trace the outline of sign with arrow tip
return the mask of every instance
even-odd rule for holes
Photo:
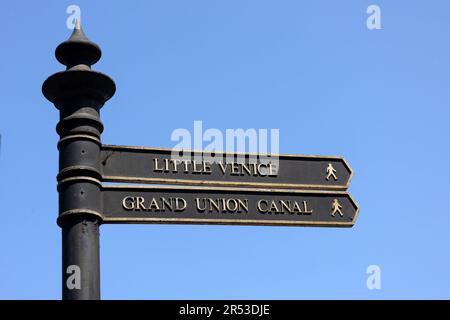
[[[358,206],[348,193],[340,191],[304,191],[239,188],[230,188],[155,186],[146,187],[134,186],[104,186],[102,191],[103,195],[103,223],[151,223],[178,224],[213,224],[236,225],[310,226],[349,227],[353,226],[359,211]]]
[[[122,182],[197,185],[282,188],[299,189],[343,190],[348,188],[353,172],[344,158],[327,156],[286,155],[280,155],[265,157],[249,154],[223,153],[206,154],[201,151],[182,151],[182,156],[178,156],[180,152],[169,149],[119,146],[103,145],[101,152],[101,165],[103,180],[111,182]]]

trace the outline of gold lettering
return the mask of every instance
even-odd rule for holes
[[[257,167],[257,163],[251,163],[250,165],[252,168],[252,170],[255,176],[258,176]]]
[[[181,198],[176,198],[175,201],[175,211],[182,211],[186,209],[187,205],[187,203],[185,199]],[[180,207],[180,203],[181,201],[182,205]]]
[[[166,206],[171,211],[173,211],[173,197],[172,199],[171,197],[169,202],[166,198],[162,197],[161,196],[162,206],[162,211],[165,211],[166,210]]]
[[[203,212],[206,210],[206,202],[204,198],[203,199],[197,198],[195,198],[196,207],[198,211]],[[203,207],[200,206],[200,200],[203,200]]]
[[[238,211],[238,204],[236,200],[234,199],[227,199],[226,204],[226,210],[230,212],[236,212],[237,209]]]
[[[275,201],[271,201],[270,204],[270,208],[269,206],[270,213],[272,212],[279,213],[279,210],[277,206],[276,205]]]
[[[165,172],[169,172],[169,159],[164,159],[164,168]]]
[[[222,199],[218,199],[220,200],[222,204],[221,203],[223,211],[227,210],[226,209],[226,203],[224,198],[220,198]]]
[[[243,171],[247,172],[247,174],[251,176],[252,174],[252,170],[250,168],[251,164],[248,165],[250,166],[248,166],[244,164],[242,164],[242,172],[245,172]]]
[[[156,171],[163,172],[163,168],[158,168],[158,161],[159,159],[157,158],[152,159],[154,160],[154,171]]]
[[[258,211],[262,213],[267,213],[268,211],[268,204],[267,200],[259,200],[257,204]],[[265,208],[264,210],[261,205],[264,204]]]
[[[190,160],[185,160],[181,163],[184,165],[184,172],[187,173],[188,173]]]
[[[294,201],[293,212],[293,213],[297,212],[299,214],[303,213],[302,212],[302,211],[297,201]]]
[[[198,163],[198,162],[194,160],[193,162],[192,160],[192,173],[197,174],[202,173],[202,171],[201,166],[199,170],[197,167],[199,165],[201,165],[201,163]]]
[[[230,199],[222,198],[215,198],[217,199],[209,198],[195,198],[195,202],[197,210],[201,212],[215,212],[220,213],[220,212],[224,213],[229,212],[229,213],[240,212],[244,212],[242,211],[248,212],[248,199],[243,199],[228,198]]]
[[[225,165],[221,162],[218,162],[219,165],[223,174],[227,173],[226,172],[227,165]]]
[[[303,205],[303,210],[304,208],[303,213],[306,214],[312,214],[313,212],[312,208],[311,210],[308,210],[308,206],[307,201],[302,201]]]
[[[270,163],[269,166],[269,176],[277,176],[278,174],[278,169],[276,164]]]
[[[259,175],[260,176],[264,177],[267,176],[267,165],[260,163],[257,167],[257,171]],[[265,169],[262,169],[263,168]]]
[[[124,209],[128,211],[136,209],[135,208],[135,204],[134,197],[126,196],[122,201],[122,206]],[[128,206],[127,203],[131,205],[132,206]]]
[[[211,164],[207,162],[203,162],[203,173],[208,174],[212,172],[211,165]]]
[[[286,210],[287,212],[292,213],[290,207],[291,203],[292,202],[288,200],[287,203],[285,201],[281,200],[280,199],[281,209],[282,211]]]
[[[239,165],[236,163],[231,163],[231,171],[230,175],[240,175]]]
[[[152,211],[153,207],[155,210],[155,211],[159,211],[160,209],[160,207],[159,207],[157,202],[155,198],[152,198],[152,199],[148,208],[148,211]]]
[[[138,210],[142,210],[145,211],[146,209],[144,205],[144,203],[145,199],[142,197],[136,197],[135,200],[136,198],[135,202],[136,200],[136,205],[135,210],[140,211]]]
[[[175,159],[171,160],[173,159],[170,160],[173,166],[173,172],[176,173],[178,172],[178,166],[180,163],[180,161]]]
[[[212,212],[213,210],[212,206],[213,207],[214,205],[214,209],[215,208],[217,212],[221,212],[220,211],[219,199],[216,199],[217,202],[213,201],[215,200],[210,198],[208,199],[209,207],[209,212]]]
[[[239,207],[239,211],[243,210],[240,208],[244,208],[245,212],[248,212],[248,199],[243,199],[245,200],[238,199]]]

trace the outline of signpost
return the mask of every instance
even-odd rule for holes
[[[354,225],[359,209],[349,194],[345,192],[354,173],[342,157],[291,155],[280,155],[276,157],[258,157],[252,154],[216,153],[211,155],[200,151],[188,151],[176,152],[166,149],[103,145],[101,139],[103,125],[100,119],[100,108],[115,94],[115,83],[106,75],[92,70],[91,66],[101,58],[101,49],[88,39],[78,23],[70,38],[58,46],[55,53],[57,60],[68,67],[65,71],[54,74],[45,81],[42,88],[44,96],[55,105],[60,112],[60,121],[57,125],[59,158],[58,188],[59,198],[59,214],[57,222],[62,229],[62,299],[100,299],[99,236],[99,225],[107,223],[220,224],[233,225],[298,226],[350,227]],[[155,185],[150,186],[124,185],[112,186],[103,182],[123,182]]]

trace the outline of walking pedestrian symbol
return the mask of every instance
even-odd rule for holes
[[[335,169],[331,163],[329,163],[327,169],[326,168],[327,174],[326,180],[329,181],[332,176],[335,181],[339,180],[338,179],[336,175],[337,170]]]
[[[338,201],[339,200],[335,199],[334,200],[332,204],[332,212],[331,214],[334,218],[336,213],[338,213],[342,218],[344,215],[341,210],[342,208],[342,207]]]

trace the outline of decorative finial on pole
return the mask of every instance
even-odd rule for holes
[[[83,91],[88,90],[89,96],[95,96],[102,105],[114,95],[116,89],[114,81],[104,74],[91,70],[91,66],[100,60],[102,54],[100,47],[86,37],[78,21],[77,24],[68,40],[61,43],[55,50],[55,55],[58,61],[67,67],[65,72],[60,72],[53,75],[48,78],[43,85],[43,93],[46,98],[52,102],[59,108],[60,101],[65,99],[68,92],[72,94],[74,90]]]
[[[99,46],[95,43],[89,40],[84,33],[79,21],[78,19],[71,35],[68,40],[62,43],[56,48],[55,55],[58,61],[63,64],[67,66],[67,69],[69,69],[73,66],[83,64],[89,66],[89,67],[97,62],[101,57],[101,50]]]
[[[103,125],[100,119],[100,108],[114,95],[116,87],[113,80],[106,75],[90,69],[101,57],[101,50],[99,46],[88,39],[78,21],[69,40],[63,42],[56,48],[55,55],[58,61],[67,66],[66,70],[52,75],[43,83],[42,94],[60,110],[60,121],[57,126],[57,131],[60,136],[59,147],[59,173],[57,177],[59,197],[59,215],[57,222],[62,229],[62,291],[63,299],[87,300],[100,299],[99,235],[99,226],[102,222],[101,182],[100,154]]]
[[[80,19],[76,19],[75,24],[74,30],[75,29],[76,30],[80,30],[81,28],[81,24]]]

